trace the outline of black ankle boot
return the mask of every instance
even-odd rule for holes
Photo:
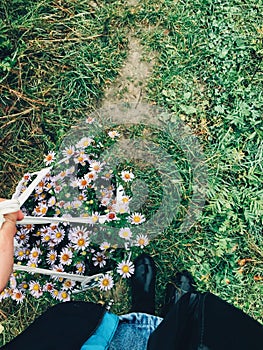
[[[135,269],[134,276],[133,274],[131,279],[132,299],[132,306],[130,312],[139,312],[151,314],[155,314],[155,289],[156,271],[156,267],[154,262],[152,258],[147,254],[143,253],[134,261]]]
[[[183,272],[178,272],[172,280],[172,281],[167,284],[165,298],[165,302],[160,314],[161,317],[165,317],[166,313],[167,314],[171,307],[173,305],[185,294],[189,292],[190,293],[194,293],[196,290],[194,286],[194,282],[193,278],[189,272],[187,271],[181,271]]]

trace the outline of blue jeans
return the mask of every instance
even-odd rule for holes
[[[147,350],[147,343],[150,335],[157,327],[162,321],[162,318],[155,316],[142,313],[131,313],[125,315],[119,316],[119,323],[116,331],[110,343],[109,350],[125,350],[129,349],[136,350]]]
[[[162,318],[144,313],[132,313],[120,316],[119,317],[110,313],[106,313],[100,325],[93,335],[82,346],[81,350],[124,350],[128,349],[135,350],[147,350],[147,343],[150,335],[158,326],[162,322]]]

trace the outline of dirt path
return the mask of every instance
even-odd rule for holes
[[[116,81],[105,92],[105,96],[102,105],[102,107],[106,108],[113,104],[120,102],[135,102],[139,103],[144,99],[145,95],[145,89],[147,85],[148,79],[150,77],[154,63],[154,57],[147,58],[147,61],[143,59],[144,48],[142,46],[139,40],[131,33],[128,38],[129,42],[129,49],[127,57]]]

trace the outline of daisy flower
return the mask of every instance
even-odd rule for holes
[[[34,213],[38,216],[45,216],[48,210],[48,206],[46,204],[42,203],[40,203],[39,206],[36,207],[33,212]]]
[[[100,249],[103,251],[106,250],[110,248],[110,243],[106,242],[104,242],[100,245]]]
[[[57,194],[61,192],[62,188],[62,186],[56,183],[55,183],[53,187],[54,192]]]
[[[90,231],[89,231],[83,226],[77,226],[77,227],[70,229],[68,236],[69,236],[69,240],[75,242],[76,240],[77,239],[83,237],[88,237]]]
[[[86,189],[88,186],[90,182],[89,179],[86,178],[86,176],[84,177],[80,179],[79,178],[78,185],[79,189]]]
[[[82,164],[80,165],[85,166],[86,162],[88,159],[88,158],[84,151],[81,151],[77,153],[74,159],[75,164]]]
[[[73,244],[73,248],[77,250],[77,251],[81,250],[83,251],[89,246],[90,242],[89,237],[85,236],[81,236],[83,237],[79,237],[74,240]]]
[[[62,291],[60,291],[57,297],[58,300],[64,302],[69,301],[70,299],[70,294],[68,293],[64,290]]]
[[[92,124],[95,120],[95,118],[89,116],[89,117],[86,118],[86,123],[88,124]]]
[[[43,192],[44,188],[39,186],[36,186],[35,191],[35,193],[39,195]]]
[[[27,234],[26,230],[22,229],[19,231],[18,231],[15,237],[17,240],[19,244],[25,244],[27,243],[29,239],[29,235]]]
[[[115,212],[109,212],[106,216],[108,221],[111,221],[118,220],[118,219]]]
[[[13,274],[10,276],[9,283],[10,287],[13,289],[17,288],[17,282],[15,276]]]
[[[77,209],[79,209],[82,205],[83,204],[82,201],[78,200],[74,200],[76,201],[72,201],[71,204],[72,208]]]
[[[93,214],[92,212],[91,219],[91,224],[94,224],[98,222],[99,221],[99,217],[100,217],[98,212],[94,212]]]
[[[89,168],[91,172],[95,172],[98,173],[102,170],[103,166],[101,163],[102,162],[96,161],[91,161],[90,166]]]
[[[50,282],[46,282],[43,286],[43,291],[48,292],[49,292],[53,291],[54,287],[54,285]]]
[[[15,256],[18,261],[20,261],[24,260],[27,256],[26,252],[27,250],[27,248],[23,247],[20,247],[16,248],[15,252]]]
[[[81,262],[80,262],[75,265],[76,269],[76,274],[80,274],[80,275],[84,274],[85,270],[85,264]]]
[[[74,146],[70,146],[66,148],[62,151],[62,153],[65,157],[69,158],[73,155],[74,155],[75,150]]]
[[[34,261],[30,260],[27,262],[27,266],[28,266],[33,269],[38,267],[38,261]],[[29,273],[33,274],[33,272],[31,272]]]
[[[55,181],[62,180],[67,176],[67,170],[63,170],[55,177]]]
[[[76,179],[72,179],[70,182],[70,186],[74,188],[77,188],[79,185],[79,179],[75,178]]]
[[[119,236],[122,238],[127,239],[125,240],[130,240],[131,236],[132,238],[132,233],[130,229],[128,228],[121,228],[119,231]]]
[[[51,289],[51,293],[50,291],[52,297],[55,299],[58,299],[59,293],[60,292],[56,289],[54,287],[52,291]]]
[[[108,136],[113,139],[120,136],[120,133],[115,130],[110,131],[108,132]]]
[[[85,148],[89,146],[90,146],[90,145],[93,141],[93,139],[89,137],[83,137],[76,145],[77,148]]]
[[[44,160],[46,165],[50,165],[53,161],[54,163],[55,157],[56,159],[55,155],[55,152],[49,152],[48,154],[44,156]]]
[[[109,171],[108,171],[102,174],[104,175],[100,177],[103,179],[106,180],[110,180],[111,179],[113,175],[113,171],[111,170]]]
[[[131,224],[138,225],[146,221],[145,217],[143,217],[145,216],[139,213],[135,213],[131,215],[130,215],[128,219]]]
[[[122,196],[120,200],[123,204],[128,204],[131,199],[129,196]]]
[[[129,278],[133,273],[134,275],[134,264],[130,261],[123,261],[117,265],[117,273],[118,273],[124,278]]]
[[[12,294],[12,290],[9,288],[5,288],[0,294],[0,301],[1,301],[11,296]]]
[[[35,247],[31,249],[30,255],[29,257],[31,261],[37,263],[39,259],[42,252],[41,252],[40,248]]]
[[[109,290],[114,286],[114,282],[112,276],[109,274],[105,274],[104,276],[99,279],[98,284],[99,288],[104,291],[108,291]]]
[[[43,292],[39,283],[35,281],[30,281],[29,286],[29,288],[30,294],[36,298],[38,298],[43,295]]]
[[[35,227],[36,226],[32,224],[28,224],[24,226],[24,231],[28,233],[33,231]]]
[[[25,175],[24,173],[23,180],[26,182],[30,181],[31,177],[31,174],[30,173],[26,173]]]
[[[105,207],[109,204],[111,199],[107,197],[103,197],[102,199],[101,197],[101,204],[99,205],[104,206],[105,206]]]
[[[53,250],[51,250],[47,255],[46,261],[48,265],[52,265],[56,263],[55,262],[57,258],[57,252]]]
[[[127,204],[121,203],[117,203],[113,205],[114,212],[115,210],[116,212],[121,214],[128,213],[129,213],[129,206]]]
[[[65,230],[61,229],[57,228],[59,229],[53,231],[52,236],[52,240],[55,242],[53,243],[59,244],[64,238],[65,234]]]
[[[18,285],[20,286],[18,286],[20,291],[26,291],[29,287],[28,283],[25,281],[23,281],[23,282]]]
[[[52,239],[52,235],[51,232],[48,232],[41,235],[42,236],[41,239],[42,243],[50,243],[48,242]]]
[[[73,175],[76,170],[75,166],[73,164],[71,167],[67,169],[67,175]]]
[[[20,290],[16,288],[17,289],[13,289],[11,298],[17,302],[18,304],[22,302],[25,297],[25,296]]]
[[[99,252],[95,254],[92,258],[94,266],[100,265],[98,266],[101,268],[106,265],[106,259],[105,255]]]
[[[149,244],[149,240],[147,236],[145,235],[144,235],[140,234],[142,235],[137,235],[135,242],[136,246],[140,246],[138,247],[143,248]]]
[[[123,181],[128,182],[132,181],[134,178],[134,174],[132,172],[126,171],[122,171],[121,173],[121,177]]]
[[[72,261],[72,256],[73,254],[71,250],[67,248],[63,248],[59,256],[60,262],[63,265],[70,265]]]
[[[64,268],[62,264],[58,264],[60,265],[54,265],[52,266],[52,270],[58,272],[64,272]],[[52,278],[55,280],[57,280],[61,282],[64,280],[62,277],[58,277],[57,275],[52,275]]]
[[[63,282],[63,290],[72,290],[74,287],[76,283],[77,282],[67,279]]]
[[[87,200],[87,195],[86,197],[85,191],[82,192],[74,199],[82,202],[86,200]]]
[[[85,176],[85,177],[89,182],[94,181],[98,178],[98,176],[96,172],[95,171],[92,171],[88,172]]]

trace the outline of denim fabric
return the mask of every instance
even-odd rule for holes
[[[105,313],[105,314],[101,323],[99,327],[91,337],[85,342],[81,348],[81,350],[103,350],[108,349],[109,344],[111,341],[114,335],[117,328],[119,322],[119,318],[115,315],[110,313]]]
[[[147,350],[147,345],[148,339],[150,335],[158,326],[162,322],[162,318],[156,316],[150,315],[143,313],[131,313],[125,315],[119,316],[119,323],[116,331],[110,343],[109,350],[128,350],[126,349],[135,350]]]

